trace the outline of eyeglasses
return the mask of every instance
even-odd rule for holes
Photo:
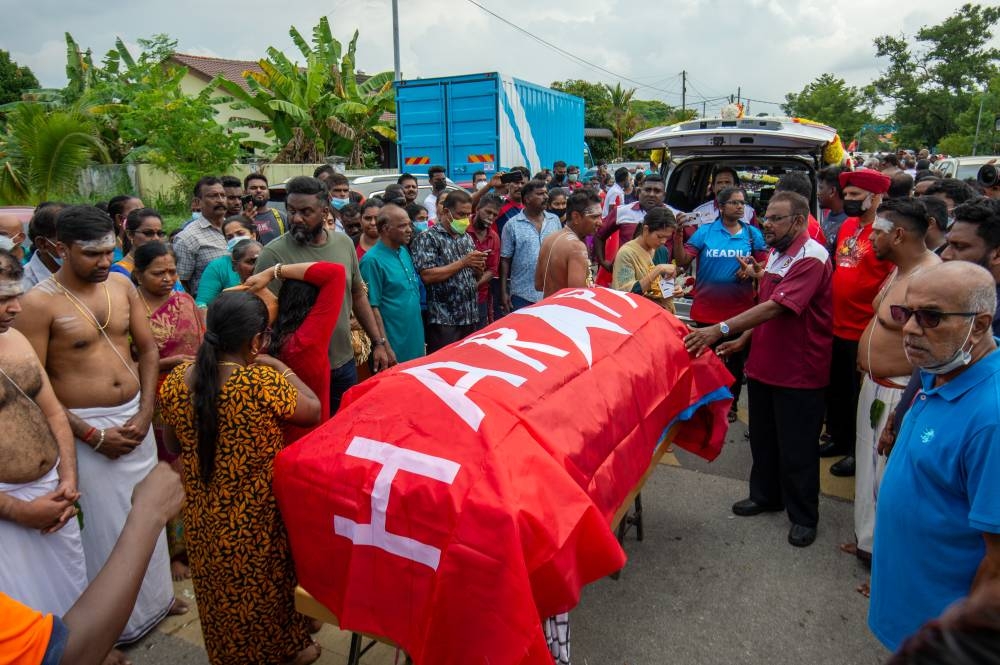
[[[917,324],[924,329],[929,329],[937,327],[941,322],[944,317],[952,316],[971,317],[977,316],[979,312],[945,312],[927,309],[913,309],[900,305],[890,305],[890,312],[891,317],[896,324],[904,325],[912,317],[916,317]]]
[[[769,223],[772,224],[776,223],[783,219],[796,216],[793,214],[787,214],[785,215],[778,215],[761,217],[760,221],[765,224]]]
[[[167,233],[162,230],[151,230],[148,229],[144,230],[139,230],[135,232],[148,238],[157,237],[166,237]]]
[[[737,205],[742,206],[746,205],[746,204],[745,200],[729,200],[724,203],[724,205]]]

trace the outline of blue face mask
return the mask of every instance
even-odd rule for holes
[[[244,241],[252,240],[245,236],[233,236],[227,243],[227,250],[230,254],[236,246]]]
[[[414,221],[412,224],[416,232],[422,232],[427,231],[428,227],[428,221]]]
[[[337,198],[331,197],[331,204],[335,209],[339,210],[351,202],[349,198]]]

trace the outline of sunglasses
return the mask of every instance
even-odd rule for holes
[[[896,324],[905,325],[910,318],[915,316],[917,323],[921,328],[928,329],[937,327],[941,322],[944,317],[952,316],[971,317],[978,315],[978,312],[944,312],[935,310],[923,309],[913,309],[900,305],[890,305],[890,316]]]

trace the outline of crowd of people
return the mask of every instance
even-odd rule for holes
[[[10,433],[0,445],[0,652],[31,662],[100,662],[112,646],[134,643],[168,615],[189,609],[173,592],[172,581],[191,576],[210,662],[310,663],[321,654],[309,635],[319,628],[294,610],[294,566],[270,483],[276,453],[336,414],[345,391],[372,374],[441,349],[508,314],[566,288],[607,287],[645,297],[671,313],[692,281],[688,351],[716,353],[733,375],[733,423],[743,383],[747,384],[752,465],[748,496],[731,507],[740,517],[785,510],[791,523],[787,542],[805,548],[815,540],[819,523],[820,456],[840,456],[831,473],[856,476],[855,540],[842,548],[872,566],[870,626],[892,651],[954,601],[985,590],[1000,577],[1000,496],[1000,451],[992,436],[1000,425],[1000,360],[993,335],[1000,330],[995,284],[1000,278],[1000,200],[923,169],[911,176],[889,161],[874,169],[826,168],[813,181],[802,171],[782,175],[764,210],[754,210],[737,170],[717,164],[704,202],[689,212],[669,207],[663,176],[621,168],[580,183],[578,167],[557,161],[550,172],[477,173],[471,192],[448,186],[444,167],[429,168],[430,194],[420,202],[418,178],[405,173],[380,196],[365,200],[330,166],[287,182],[284,213],[270,206],[266,176],[201,178],[193,191],[198,214],[169,236],[158,213],[128,194],[100,206],[42,203],[28,225],[32,252],[26,256],[20,231],[0,222],[0,404]],[[903,650],[918,652],[943,642],[918,637]],[[124,653],[112,650],[106,663],[128,662]],[[81,635],[93,646],[88,656],[79,655]]]

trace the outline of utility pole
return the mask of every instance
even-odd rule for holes
[[[741,103],[741,86],[738,86],[737,93],[737,103]]]
[[[686,108],[686,70],[682,70],[682,115]]]
[[[975,156],[977,155],[978,138],[979,137],[980,125],[983,108],[983,103],[985,99],[986,93],[985,88],[981,97],[977,119],[976,129],[975,134],[974,141],[972,149],[972,155]]]
[[[707,117],[707,102],[703,101],[703,108],[702,117]]]
[[[399,31],[398,8],[398,0],[392,0],[392,18],[393,38],[394,60],[394,81],[401,81],[400,56]]]

